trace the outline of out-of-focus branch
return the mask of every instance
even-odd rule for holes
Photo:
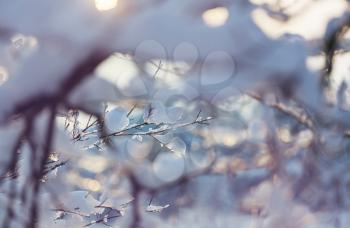
[[[314,124],[311,118],[304,112],[298,112],[295,107],[289,107],[282,103],[277,101],[275,102],[265,102],[263,98],[260,96],[256,94],[252,93],[247,93],[247,95],[263,104],[272,108],[291,117],[301,124],[305,126],[310,129],[312,129],[314,128]]]
[[[33,189],[31,203],[31,207],[28,225],[26,226],[29,228],[35,228],[37,224],[38,216],[38,206],[37,197],[39,193],[40,189],[40,183],[42,178],[45,173],[45,165],[46,163],[52,148],[52,143],[54,139],[55,122],[56,112],[56,107],[57,106],[53,105],[50,110],[50,114],[47,125],[47,130],[46,134],[47,138],[46,137],[45,143],[42,149],[41,154],[36,155],[40,162],[38,167],[33,167],[32,179],[33,183]],[[34,153],[39,151],[32,151]],[[40,155],[42,156],[37,156]]]
[[[216,154],[212,154],[211,161],[204,167],[200,169],[191,172],[172,182],[166,183],[159,186],[147,186],[141,183],[138,179],[132,172],[128,172],[128,176],[130,180],[132,187],[132,194],[134,198],[133,202],[133,217],[131,225],[130,223],[130,228],[139,228],[141,224],[141,220],[142,218],[139,210],[140,198],[140,194],[143,192],[149,193],[153,196],[158,193],[177,186],[184,184],[197,177],[210,173],[217,159]]]
[[[27,140],[30,146],[33,163],[30,172],[30,174],[26,181],[26,188],[21,189],[21,199],[23,204],[28,206],[27,209],[30,214],[26,220],[26,227],[32,228],[36,228],[39,216],[38,205],[38,198],[43,176],[49,172],[46,165],[50,154],[52,151],[55,124],[55,120],[57,112],[57,107],[62,106],[66,106],[68,102],[67,98],[74,89],[94,71],[98,64],[108,57],[109,53],[106,51],[99,50],[93,51],[79,64],[73,69],[69,75],[65,76],[63,81],[58,90],[46,95],[42,94],[36,97],[31,97],[16,106],[7,116],[3,121],[6,122],[11,120],[14,116],[23,117],[26,121],[26,127],[22,134],[19,136],[11,154],[11,159],[4,173],[13,173],[17,166],[19,158],[19,151],[23,140]],[[49,118],[47,123],[46,138],[42,139],[44,142],[43,146],[39,146],[35,142],[32,126],[40,113],[47,108],[50,113]],[[9,199],[9,204],[4,220],[3,227],[7,227],[11,221],[14,213],[13,212],[12,203],[19,194],[13,191]],[[62,163],[51,168],[53,168],[66,164]],[[32,189],[29,192],[27,188]]]
[[[53,104],[60,105],[60,103],[66,103],[67,98],[74,89],[88,77],[91,75],[91,74],[100,63],[109,56],[109,52],[102,50],[94,50],[82,61],[76,66],[68,76],[64,77],[65,79],[60,86],[59,90],[50,94],[42,94],[36,97],[32,97],[28,99],[17,105],[13,111],[7,115],[7,119],[10,119],[17,115],[26,115],[30,112],[38,113],[46,107],[48,107]]]
[[[333,69],[333,64],[335,52],[337,49],[340,38],[347,32],[350,26],[350,12],[346,12],[342,17],[335,19],[329,23],[327,31],[324,42],[324,50],[326,57],[325,66],[325,70],[322,79],[322,85],[328,87],[330,80],[330,75]]]

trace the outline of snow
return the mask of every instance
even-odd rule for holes
[[[167,204],[163,206],[153,205],[151,205],[147,206],[146,211],[149,212],[158,212],[158,213],[163,211],[165,209],[169,207],[171,205]]]
[[[140,212],[140,222],[146,227],[253,227],[274,228],[348,227],[348,163],[347,149],[349,145],[347,132],[350,125],[346,58],[337,53],[330,90],[325,92],[319,82],[320,72],[309,69],[307,62],[311,55],[321,54],[322,46],[309,38],[324,26],[305,19],[305,25],[312,22],[309,35],[280,32],[271,35],[258,21],[265,17],[275,20],[270,14],[275,11],[280,15],[288,12],[278,8],[267,9],[272,3],[261,5],[261,1],[202,1],[110,0],[0,1],[0,225],[9,204],[15,213],[28,217],[33,202],[37,202],[40,207],[39,227],[68,227],[118,225],[125,227],[135,219],[135,210]],[[32,179],[35,175],[48,141],[50,117],[53,110],[59,116],[52,126],[53,142],[48,155],[56,159],[49,159],[46,169],[54,167],[37,180],[41,187],[36,198]],[[346,13],[329,21],[325,34],[328,38],[350,15]],[[312,121],[312,126],[300,123],[305,117]],[[102,129],[96,120],[100,115],[105,125]],[[10,167],[13,158],[17,159],[16,167]],[[280,130],[289,137],[283,141]],[[79,113],[73,114],[71,107],[79,109]],[[279,104],[289,108],[281,111]],[[295,22],[286,22],[286,28]],[[67,163],[55,168],[61,162]],[[330,3],[311,3],[322,5]],[[14,227],[18,226],[16,217]]]

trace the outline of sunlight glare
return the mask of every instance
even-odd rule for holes
[[[215,7],[217,8],[213,8],[206,11],[202,14],[202,18],[206,25],[210,27],[218,27],[223,26],[226,22],[229,16],[229,12],[227,8],[223,7]]]
[[[105,11],[110,10],[116,7],[118,2],[118,0],[95,0],[95,5],[97,9],[97,10],[101,11]]]

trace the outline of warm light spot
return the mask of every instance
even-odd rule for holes
[[[309,146],[312,141],[314,136],[312,132],[309,130],[305,130],[301,132],[298,135],[297,143],[299,147],[303,147],[305,148]]]
[[[116,7],[118,2],[118,0],[95,0],[95,5],[97,9],[97,10],[101,11],[105,11],[110,10]]]
[[[215,165],[213,166],[212,171],[214,173],[223,173],[227,172],[227,170],[228,166],[227,161],[226,161],[223,159],[218,159],[220,160],[216,161]]]
[[[244,170],[246,169],[246,165],[244,160],[239,158],[236,158],[232,159],[229,165],[230,165],[230,171],[235,172],[239,171]]]
[[[256,166],[261,167],[265,167],[271,165],[273,162],[270,154],[268,153],[265,153],[258,155],[256,159],[255,157],[255,162]]]
[[[225,137],[224,136],[223,142],[226,146],[231,147],[235,146],[238,142],[239,140],[237,139],[239,138],[234,135],[229,135]]]
[[[279,136],[278,134],[279,138],[283,141],[282,142],[288,143],[291,142],[292,138],[292,136],[289,130],[290,129],[284,128],[280,128],[279,130],[278,128],[278,132]]]
[[[108,164],[108,160],[102,156],[92,155],[86,155],[78,161],[78,166],[91,172],[96,173],[100,173],[104,171],[107,168]]]
[[[8,73],[5,67],[0,66],[0,85],[4,83],[6,80],[7,82],[8,77]]]
[[[210,9],[206,11],[202,14],[202,18],[206,25],[210,27],[218,27],[223,26],[226,22],[229,16],[229,12],[227,8],[223,7],[219,7],[211,9]]]
[[[96,180],[88,178],[84,178],[79,175],[78,173],[74,172],[68,172],[66,177],[68,182],[80,188],[86,189],[90,191],[96,192],[101,190],[102,187],[100,182]]]
[[[101,189],[101,185],[98,181],[91,179],[84,179],[84,182],[83,182],[86,188],[91,191],[96,192],[100,190]]]

